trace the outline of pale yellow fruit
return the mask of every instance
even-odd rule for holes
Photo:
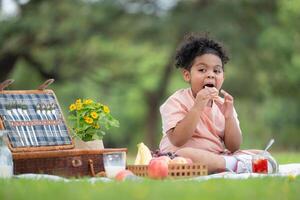
[[[187,164],[188,163],[186,159],[183,157],[176,157],[170,161],[169,164]]]

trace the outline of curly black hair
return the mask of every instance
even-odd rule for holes
[[[213,54],[217,56],[221,59],[223,68],[224,70],[224,66],[229,60],[229,58],[223,46],[220,42],[214,40],[208,37],[208,33],[202,34],[204,33],[190,33],[185,36],[183,41],[177,49],[176,52],[175,60],[175,64],[176,68],[183,68],[189,70],[190,70],[191,67],[195,58],[198,56],[209,53],[209,54]]]

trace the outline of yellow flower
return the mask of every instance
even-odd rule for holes
[[[97,124],[93,126],[94,128],[99,129],[101,127]]]
[[[95,136],[101,137],[102,138],[105,134],[105,132],[101,131],[102,127],[106,127],[110,128],[111,126],[118,127],[119,125],[117,120],[113,118],[110,114],[110,108],[106,105],[88,98],[79,98],[74,100],[69,106],[70,113],[70,119],[73,125],[72,129],[78,137],[85,141],[97,138]]]
[[[71,104],[69,108],[70,111],[74,111],[76,109],[76,105],[75,104]]]
[[[88,124],[92,124],[93,123],[93,119],[89,117],[85,117],[85,122]]]
[[[81,99],[77,99],[75,103],[76,104],[81,104]]]
[[[110,111],[110,110],[108,106],[103,106],[103,110],[105,113],[109,113]]]
[[[92,103],[94,102],[90,99],[86,99],[86,101],[85,99],[83,103],[87,105],[91,104]]]
[[[78,105],[76,102],[76,108],[77,110],[81,110],[82,108],[82,103],[78,103]]]
[[[97,119],[98,117],[98,116],[97,112],[93,111],[92,113],[91,111],[91,116],[93,119]]]

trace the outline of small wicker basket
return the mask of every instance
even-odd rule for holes
[[[207,167],[207,166],[202,164],[196,163],[192,163],[194,164],[169,164],[168,169],[169,167],[168,176],[174,178],[183,178],[199,176],[203,176],[208,174]],[[148,175],[148,165],[128,165],[127,168],[128,170],[132,171],[135,175],[143,177],[147,177]]]

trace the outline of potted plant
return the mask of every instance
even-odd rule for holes
[[[105,131],[113,127],[119,127],[119,122],[111,115],[109,107],[99,102],[96,102],[90,99],[78,99],[69,106],[69,119],[72,125],[71,129],[75,138],[75,147],[78,148],[93,149],[104,148],[102,141],[103,137],[106,133]]]

